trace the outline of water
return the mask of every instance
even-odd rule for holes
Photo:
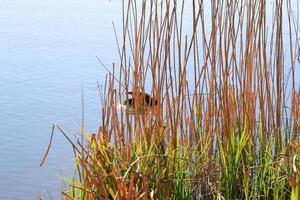
[[[110,68],[110,63],[119,60],[111,21],[114,21],[117,29],[121,27],[121,0],[90,0],[82,1],[78,0],[50,1],[28,0],[2,0],[0,6],[0,128],[0,199],[34,199],[40,192],[47,190],[46,198],[60,199],[60,194],[62,183],[59,176],[71,177],[73,158],[71,149],[65,138],[58,131],[54,136],[53,145],[44,167],[40,168],[39,165],[49,141],[51,128],[53,123],[58,123],[78,131],[81,117],[81,84],[84,88],[85,104],[85,124],[89,132],[96,132],[100,121],[100,102],[96,88],[98,81],[103,84],[106,72],[95,57],[97,56]],[[191,12],[187,12],[186,16],[191,16]],[[190,20],[186,17],[184,21]],[[296,77],[300,76],[298,71]]]
[[[0,7],[0,111],[0,199],[33,199],[45,189],[49,192],[53,199],[59,199],[62,185],[59,175],[70,177],[72,166],[72,154],[70,146],[60,133],[56,132],[54,137],[53,146],[44,167],[40,168],[39,163],[48,144],[52,124],[55,122],[78,131],[81,117],[81,84],[84,88],[86,121],[87,130],[91,132],[96,132],[100,119],[100,102],[96,88],[98,82],[103,83],[106,73],[97,60],[96,56],[100,57],[104,63],[108,65],[117,59],[117,49],[113,33],[112,23],[114,19],[117,27],[121,22],[121,5],[120,1],[94,0],[82,1],[78,0],[50,1],[28,0],[2,0]]]

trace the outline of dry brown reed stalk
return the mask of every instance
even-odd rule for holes
[[[300,97],[299,93],[300,89],[295,80],[297,46],[293,44],[297,37],[298,30],[290,0],[286,1],[275,0],[273,10],[268,9],[268,1],[264,0],[219,1],[212,0],[208,6],[206,1],[138,0],[123,1],[123,23],[121,39],[117,38],[118,31],[114,28],[119,50],[120,66],[114,65],[107,78],[106,84],[102,90],[102,123],[97,136],[93,136],[89,146],[95,155],[94,160],[98,163],[98,167],[90,163],[88,157],[79,160],[86,170],[86,184],[101,194],[103,198],[114,197],[118,199],[143,198],[174,198],[177,185],[173,183],[178,174],[177,162],[186,167],[188,176],[184,183],[193,190],[186,192],[193,197],[201,194],[205,199],[216,198],[222,193],[225,197],[247,196],[243,189],[249,187],[249,195],[260,195],[254,187],[257,178],[253,176],[260,173],[259,169],[249,177],[245,171],[250,174],[260,160],[262,155],[272,157],[276,161],[283,151],[284,141],[299,136]],[[224,177],[231,177],[223,171],[228,168],[220,161],[223,152],[229,159],[232,152],[238,151],[241,146],[241,161],[231,168],[236,170],[235,179],[224,181]],[[118,104],[128,97],[129,90],[135,94],[134,114],[118,109]],[[147,91],[159,103],[150,109],[143,109],[143,97]],[[191,26],[186,30],[184,17],[191,11]],[[271,144],[270,140],[274,140],[275,148],[256,152],[266,144]],[[284,27],[283,19],[287,11],[288,27]],[[246,179],[240,177],[248,177],[253,185],[245,187]],[[158,169],[152,169],[148,161],[152,159]],[[283,36],[284,31],[289,31],[289,39]],[[255,152],[252,157],[247,160],[248,152]],[[223,181],[230,189],[221,189]],[[285,50],[288,46],[290,53],[286,59]],[[286,79],[289,70],[293,73]],[[266,14],[273,11],[273,17]],[[288,98],[289,90],[293,96]],[[246,143],[234,143],[241,140]],[[293,83],[288,88],[286,83]]]

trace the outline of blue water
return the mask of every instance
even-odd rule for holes
[[[72,166],[72,152],[70,146],[62,135],[57,132],[54,136],[53,145],[44,167],[39,167],[39,163],[42,158],[48,144],[52,124],[55,122],[79,132],[79,123],[81,119],[81,85],[83,85],[85,100],[85,118],[87,130],[91,132],[96,132],[100,119],[100,102],[97,90],[97,81],[103,84],[106,73],[95,57],[100,57],[107,66],[118,59],[117,49],[113,33],[112,22],[114,20],[118,28],[121,22],[121,5],[120,1],[96,0],[82,1],[78,0],[50,1],[28,0],[2,0],[0,7],[0,135],[0,199],[35,199],[40,192],[47,190],[53,199],[59,199],[62,185],[59,175],[70,177]],[[50,197],[46,193],[46,199]]]
[[[81,87],[84,87],[85,111],[85,126],[89,132],[96,132],[100,121],[100,101],[97,89],[97,81],[104,83],[106,72],[95,57],[97,56],[110,68],[110,63],[118,61],[118,53],[113,31],[112,22],[113,20],[120,33],[122,24],[121,9],[121,0],[65,0],[61,1],[55,0],[48,1],[32,0],[1,0],[0,7],[0,140],[0,199],[35,199],[41,191],[45,191],[45,199],[60,199],[60,194],[62,187],[60,176],[70,177],[73,165],[71,146],[62,135],[56,132],[51,150],[44,166],[38,167],[48,144],[52,124],[57,123],[78,132],[81,118]],[[298,69],[295,76],[300,78],[300,73]],[[187,12],[188,19],[192,12]],[[189,25],[185,29],[190,30]]]

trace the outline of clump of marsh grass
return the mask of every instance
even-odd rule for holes
[[[123,2],[123,23],[121,41],[117,37],[120,62],[110,70],[104,85],[99,86],[102,102],[102,123],[97,134],[86,134],[87,144],[73,143],[76,160],[73,179],[68,181],[69,185],[63,193],[64,199],[236,199],[299,199],[299,163],[300,93],[299,83],[296,79],[299,30],[298,10],[293,10],[293,2],[289,0],[285,1],[275,0],[272,8],[268,7],[269,1],[264,0],[242,1],[185,1],[129,0]],[[131,91],[136,95],[132,113],[118,109],[118,105],[128,98]],[[149,109],[143,109],[143,97],[147,91],[158,102]],[[191,18],[190,28],[186,30],[184,17],[188,14]],[[284,19],[288,23],[285,28]]]

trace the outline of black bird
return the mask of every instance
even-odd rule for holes
[[[135,95],[137,94],[131,91],[126,94],[131,95],[131,98],[126,99],[122,104],[124,106],[129,110],[133,110],[134,108],[135,103],[139,100],[136,100],[139,98],[141,109],[141,110],[145,110],[146,109],[151,108],[158,103],[156,99],[155,101],[154,98],[150,95],[146,93],[139,92],[137,93],[138,97]]]

